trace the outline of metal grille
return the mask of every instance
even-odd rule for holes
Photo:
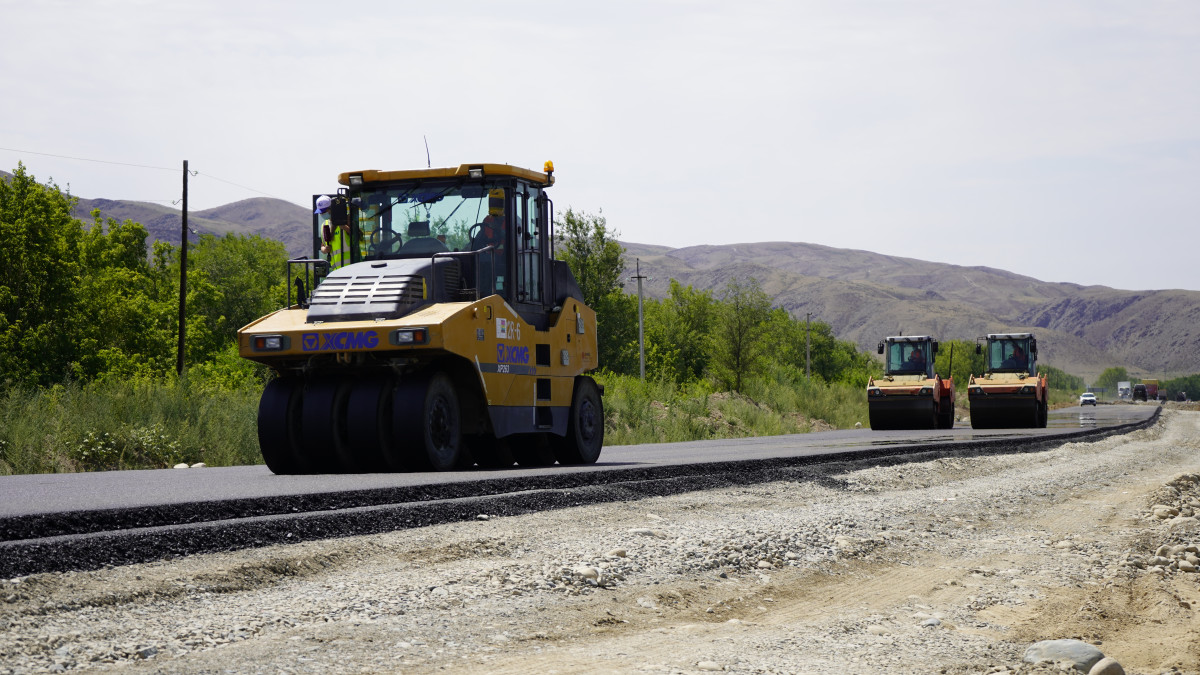
[[[424,295],[423,281],[422,276],[386,274],[375,276],[357,276],[346,278],[329,277],[312,293],[311,306],[357,306],[364,307],[377,304],[384,304],[392,306],[399,304],[408,305],[420,302]]]

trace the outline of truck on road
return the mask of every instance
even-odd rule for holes
[[[1117,392],[1119,400],[1130,400],[1132,393],[1132,386],[1130,381],[1122,381],[1117,383]]]

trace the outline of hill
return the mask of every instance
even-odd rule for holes
[[[1047,282],[989,267],[966,267],[805,243],[771,242],[720,246],[666,247],[626,243],[627,270],[632,270],[634,257],[640,259],[642,273],[654,278],[645,286],[650,297],[664,297],[672,277],[685,285],[717,292],[733,277],[756,277],[776,303],[798,317],[808,314],[831,325],[838,336],[855,341],[862,350],[870,349],[883,336],[901,333],[934,335],[944,339],[970,339],[992,332],[1032,331],[1038,335],[1042,361],[1091,380],[1109,366],[1124,366],[1140,376],[1172,376],[1200,372],[1200,293],[1189,290],[1125,291],[1106,287]]]
[[[635,259],[640,259],[642,272],[652,278],[644,287],[649,298],[665,297],[670,279],[718,294],[728,280],[735,277],[756,277],[776,304],[800,318],[807,314],[832,326],[836,334],[868,351],[885,335],[929,333],[943,339],[972,339],[990,332],[1033,331],[1038,335],[1042,361],[1091,380],[1107,367],[1126,366],[1134,376],[1169,377],[1200,372],[1200,292],[1179,290],[1129,291],[1096,286],[1048,282],[989,267],[967,267],[798,242],[765,242],[717,246],[705,245],[676,248],[623,242],[627,269],[631,276]],[[311,215],[306,208],[272,198],[254,198],[189,214],[189,226],[195,232],[257,234],[283,242],[293,258],[311,252]],[[145,225],[153,238],[180,243],[180,210],[155,204],[99,199],[80,199],[76,215],[87,221],[92,208],[120,220],[131,219]]]
[[[220,236],[229,233],[250,235],[255,234],[283,242],[292,258],[311,253],[312,221],[307,209],[282,200],[271,198],[252,198],[214,208],[188,212],[189,231],[200,233],[208,233]],[[147,228],[153,240],[163,240],[178,246],[181,240],[181,210],[152,203],[115,200],[79,198],[75,216],[89,223],[91,210],[99,209],[104,217],[111,217],[121,221],[128,219],[140,223]]]

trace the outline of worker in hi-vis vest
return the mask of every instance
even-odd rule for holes
[[[350,249],[351,244],[350,239],[349,224],[345,221],[339,228],[332,225],[330,212],[331,200],[328,196],[321,195],[317,200],[315,213],[318,217],[322,239],[321,253],[329,262],[332,269],[337,269],[351,262]]]

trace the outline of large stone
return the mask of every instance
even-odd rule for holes
[[[1036,664],[1049,662],[1054,664],[1066,662],[1079,673],[1088,673],[1094,665],[1104,658],[1104,654],[1093,645],[1078,640],[1068,639],[1042,641],[1035,643],[1026,649],[1023,659],[1025,663]]]
[[[1087,675],[1125,675],[1124,669],[1116,660],[1111,657],[1105,657],[1092,666]]]

